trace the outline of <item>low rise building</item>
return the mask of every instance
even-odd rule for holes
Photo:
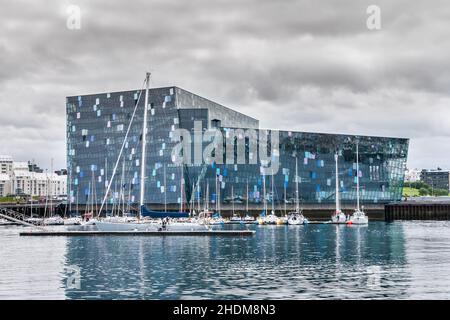
[[[421,170],[417,169],[407,169],[405,173],[405,182],[411,182],[409,183],[416,182],[417,182],[421,180]]]
[[[439,168],[435,170],[429,170],[423,169],[421,172],[421,181],[422,181],[427,184],[434,189],[441,189],[450,190],[450,171],[448,170],[444,170],[440,168]]]
[[[11,180],[9,175],[4,173],[0,173],[0,197],[4,197],[8,195],[10,190],[11,190]]]
[[[64,169],[56,171],[52,173],[44,172],[36,164],[29,162],[15,162],[11,156],[0,156],[0,197],[4,197],[10,195],[48,196],[52,196],[54,197],[67,195],[67,171]]]
[[[18,170],[14,171],[13,188],[13,194],[23,194],[35,196],[46,196],[48,195],[53,196],[66,195],[67,193],[66,185],[67,185],[67,175],[59,175],[55,173],[42,173]]]
[[[0,174],[5,174],[10,175],[13,169],[13,160],[12,156],[10,156],[0,155]]]

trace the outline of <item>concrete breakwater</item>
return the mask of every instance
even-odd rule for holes
[[[385,207],[385,221],[402,220],[450,220],[450,201],[428,200],[424,200],[422,201],[405,201],[394,203],[387,204]]]

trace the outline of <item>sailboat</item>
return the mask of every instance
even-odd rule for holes
[[[57,215],[54,214],[53,199],[52,177],[53,173],[53,159],[51,159],[51,168],[50,177],[49,179],[47,174],[47,198],[50,198],[50,202],[49,217],[45,219],[45,212],[44,214],[43,225],[63,225],[64,221],[62,217],[56,214]]]
[[[221,215],[220,211],[220,198],[221,200],[220,193],[220,182],[217,175],[216,176],[215,186],[216,188],[216,212],[211,215],[210,219],[208,219],[208,224],[211,225],[223,225],[225,222]]]
[[[34,217],[33,210],[33,198],[31,194],[30,212],[30,216],[29,218],[25,218],[24,221],[32,224],[36,224],[37,225],[42,224],[43,220],[43,219],[38,217]]]
[[[129,215],[130,211],[129,205],[128,208],[128,212],[125,208],[125,185],[126,187],[125,180],[125,159],[124,157],[122,167],[122,172],[120,184],[119,196],[117,206],[117,212],[118,213],[114,214],[115,211],[113,206],[112,215],[104,218],[104,221],[113,222],[135,222],[136,218]],[[130,198],[130,187],[128,193],[128,203]],[[123,214],[120,216],[120,212]]]
[[[261,225],[265,223],[265,219],[267,211],[266,195],[265,176],[264,174],[263,177],[263,212],[258,216],[257,223]]]
[[[290,225],[301,225],[309,222],[308,221],[305,217],[304,217],[299,205],[299,193],[298,178],[299,180],[298,173],[298,160],[296,156],[296,169],[295,173],[296,191],[295,212],[289,213],[287,223]]]
[[[205,194],[204,201],[204,208],[199,214],[199,219],[206,219],[210,218],[213,213],[214,212],[210,210],[209,205],[209,181],[207,181]]]
[[[81,223],[81,217],[73,217],[72,214],[72,195],[71,197],[72,192],[70,184],[69,183],[68,201],[65,206],[64,221],[64,225],[80,225]],[[69,181],[71,181],[71,174],[69,170]],[[66,217],[67,210],[68,208],[68,217]],[[69,207],[69,208],[66,207],[70,206]]]
[[[275,211],[275,202],[274,179],[273,171],[272,169],[271,180],[271,202],[272,206],[271,215],[268,216],[269,220],[270,219],[275,219],[275,224],[280,225],[287,224],[287,217],[285,216],[280,217],[276,216]],[[270,220],[270,224],[272,224],[272,221]]]
[[[205,230],[206,226],[200,223],[190,221],[180,222],[172,218],[188,218],[190,214],[183,212],[162,212],[149,210],[145,206],[145,180],[146,156],[147,134],[147,124],[149,97],[150,73],[146,73],[145,82],[146,87],[145,92],[144,114],[143,121],[141,160],[140,193],[140,209],[138,212],[138,222],[130,222],[98,221],[96,225],[99,231],[182,231]],[[133,112],[122,147],[113,171],[113,174],[99,212],[100,213],[105,202],[113,178],[124,147],[125,142],[130,131],[131,125],[135,115],[139,102],[138,101]],[[144,217],[148,217],[153,219],[141,219]]]
[[[243,219],[244,223],[253,223],[255,222],[255,218],[249,214],[249,188],[248,181],[247,179],[246,190],[246,214],[244,218]]]
[[[240,223],[242,222],[242,218],[240,215],[236,214],[235,209],[235,199],[234,192],[234,188],[232,185],[231,189],[231,193],[232,193],[231,197],[232,205],[232,217],[230,218],[230,222],[233,223]]]
[[[95,216],[94,208],[95,196],[95,175],[93,170],[92,172],[92,176],[90,184],[89,182],[88,193],[88,197],[86,205],[86,209],[81,224],[83,226],[90,226],[95,225],[98,221],[96,217]],[[89,201],[91,202],[91,206],[89,208]]]
[[[353,214],[347,222],[349,224],[361,225],[365,225],[368,224],[368,218],[360,207],[360,193],[359,188],[360,190],[359,181],[359,155],[358,142],[356,145],[356,171],[357,191],[356,189],[357,206]]]
[[[82,221],[81,217],[69,217],[65,219],[64,220],[64,225],[81,225]]]
[[[336,152],[335,157],[335,181],[336,179],[335,186],[335,196],[336,208],[331,218],[332,223],[339,224],[345,224],[347,220],[346,215],[341,211],[340,207],[339,188],[338,167],[338,155]]]
[[[79,216],[77,215],[79,214],[78,207],[78,188],[77,186],[76,195],[76,207],[75,211],[77,216],[72,216],[72,198],[69,194],[69,205],[70,203],[69,212],[69,217],[64,221],[64,225],[81,225],[82,223],[82,218]],[[68,193],[71,194],[71,192]],[[70,182],[70,177],[69,180]]]
[[[271,203],[272,205],[270,214],[264,216],[263,220],[263,224],[268,224],[270,225],[277,224],[278,220],[278,218],[275,213],[274,202],[274,186],[273,175],[272,173],[271,180]],[[264,178],[264,182],[263,187],[265,203],[265,212],[267,212],[266,194],[265,181],[265,175]]]

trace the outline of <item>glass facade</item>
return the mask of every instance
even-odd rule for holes
[[[176,87],[151,89],[149,94],[146,175],[145,179],[146,189],[145,201],[150,207],[166,203],[174,208],[193,199],[203,206],[207,183],[209,187],[209,202],[214,208],[218,193],[223,209],[231,202],[233,188],[236,203],[245,202],[247,191],[250,205],[263,205],[263,179],[266,179],[266,199],[279,205],[285,202],[293,204],[295,197],[295,164],[297,159],[301,203],[323,203],[335,201],[335,153],[339,153],[339,183],[342,202],[354,202],[356,197],[356,142],[359,147],[359,172],[362,203],[385,203],[401,199],[408,148],[408,139],[283,131],[270,132],[279,135],[279,150],[270,156],[279,158],[279,168],[273,176],[273,194],[272,189],[272,175],[262,177],[259,162],[247,137],[235,137],[244,141],[245,164],[192,164],[176,165],[173,161],[172,150],[179,143],[171,141],[177,129],[187,129],[192,135],[192,156],[198,146],[203,150],[208,143],[194,137],[195,120],[199,123],[203,135],[210,128],[218,127],[225,138],[232,129],[254,129],[260,138],[262,133],[257,120]],[[67,159],[69,183],[69,200],[73,203],[85,204],[92,201],[101,203],[115,167],[115,177],[107,198],[107,204],[114,204],[120,201],[135,204],[139,202],[142,125],[144,102],[144,91],[131,91],[67,97]],[[124,139],[137,102],[138,107],[126,141]],[[123,144],[123,157],[117,159]],[[224,143],[224,161],[227,147]],[[237,144],[233,149],[237,154]]]

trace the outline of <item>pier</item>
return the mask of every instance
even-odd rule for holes
[[[255,234],[255,231],[251,230],[206,230],[204,231],[107,231],[109,232],[101,231],[33,231],[21,232],[19,236],[251,236]]]
[[[410,198],[405,201],[396,202],[385,204],[364,204],[364,211],[368,216],[370,221],[418,220],[450,220],[450,197],[426,197],[422,198]],[[311,221],[318,222],[322,222],[329,221],[332,213],[334,212],[335,208],[333,203],[322,203],[318,204],[304,204],[302,208],[304,216]],[[5,214],[5,210],[16,213],[12,215],[15,219],[22,220],[31,217],[31,208],[30,204],[2,204],[0,207],[0,213]],[[70,210],[66,208],[64,203],[55,203],[54,212],[62,217],[70,216]],[[33,205],[33,217],[44,217],[45,205],[40,205]],[[249,214],[256,217],[263,211],[261,205],[249,205]],[[223,217],[228,218],[232,216],[232,208],[230,204],[223,204],[221,212]],[[354,210],[354,204],[350,203],[343,203],[341,209],[347,215],[351,215]],[[246,213],[245,205],[241,204],[235,204],[235,212],[242,215]],[[278,216],[286,214],[285,213],[283,204],[278,204],[276,212]],[[86,209],[84,205],[80,205],[78,213],[72,212],[72,214],[80,215],[85,213]],[[171,204],[167,206],[168,211],[177,211],[179,205]],[[163,211],[165,207],[153,204],[152,209]],[[292,204],[288,204],[286,212],[288,213],[296,209]],[[132,213],[137,212],[135,208],[132,208]]]
[[[405,201],[387,204],[385,207],[385,221],[404,220],[450,220],[450,199],[444,198],[436,197],[434,198],[425,199],[421,198],[416,200],[412,199]]]

